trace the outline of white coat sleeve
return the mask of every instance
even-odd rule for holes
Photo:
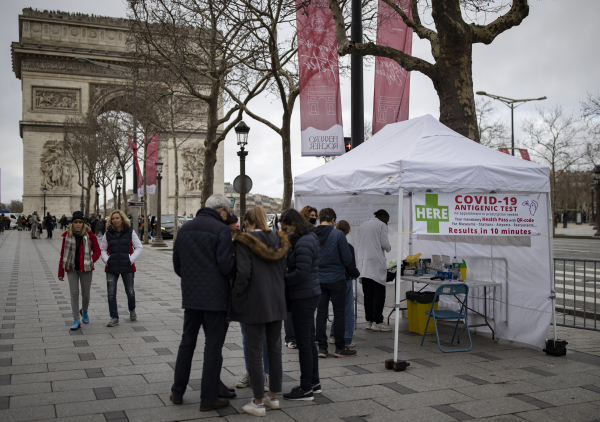
[[[383,250],[389,253],[391,251],[391,247],[388,236],[388,225],[384,224],[383,225],[381,232],[381,246]]]
[[[130,260],[132,264],[138,259],[142,252],[143,248],[143,246],[137,235],[134,230],[133,232],[132,230],[132,242],[134,250],[132,254],[130,256]]]
[[[106,239],[106,235],[105,234],[102,238],[100,247],[101,251],[101,258],[104,263],[107,264],[109,257],[108,253],[107,252],[108,248],[108,244]]]

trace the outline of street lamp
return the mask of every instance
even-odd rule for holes
[[[161,182],[162,178],[163,162],[156,162],[157,182],[157,204],[156,227],[156,235],[152,243],[152,247],[166,247],[167,245],[164,241],[162,237],[161,212]],[[150,227],[150,231],[153,229]]]
[[[600,212],[600,165],[596,165],[595,167],[594,182],[596,186],[596,213]],[[596,227],[597,231],[594,236],[600,236],[600,220],[597,215],[596,220],[596,224],[595,229]]]
[[[519,106],[526,102],[533,101],[544,100],[548,98],[546,96],[534,99],[520,99],[518,100],[486,93],[485,91],[477,91],[476,94],[479,95],[487,96],[493,99],[498,100],[502,102],[508,106],[511,110],[511,145],[512,155],[514,156],[515,145],[514,140],[514,109]]]
[[[118,202],[117,209],[121,210],[121,181],[122,177],[120,173],[121,172],[118,172],[116,177],[117,183],[117,198]]]
[[[594,199],[595,183],[592,183],[590,187],[591,189],[591,209],[589,213],[589,225],[595,226],[594,211]]]
[[[132,69],[122,66],[100,62],[88,59],[84,57],[77,57],[76,59],[78,62],[91,64],[109,69],[113,69],[125,72],[131,72],[133,81],[133,110],[132,114],[133,124],[133,141],[136,146],[137,144],[137,120],[136,97],[136,89],[137,73],[130,70]],[[137,202],[139,198],[137,192],[137,173],[135,169],[135,156],[132,157],[133,163],[133,188],[132,201]],[[132,225],[135,232],[139,235],[139,211],[137,207],[132,207],[131,214],[132,212]]]
[[[44,204],[43,209],[44,209],[43,213],[43,217],[45,220],[46,212],[46,195],[48,190],[46,185],[45,184],[42,190],[43,190],[43,196]]]
[[[245,151],[245,147],[247,144],[248,134],[250,129],[244,121],[240,121],[240,123],[235,127],[235,131],[237,136],[237,143],[240,147],[240,151],[236,154],[240,157],[240,217],[242,221],[245,215],[246,210],[246,206],[245,165],[245,158],[249,153]]]
[[[96,214],[99,219],[99,217],[99,196],[99,190],[100,186],[99,183],[96,182],[95,186],[96,196]]]

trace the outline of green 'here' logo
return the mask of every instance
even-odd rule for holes
[[[449,206],[438,206],[438,194],[426,194],[426,205],[415,205],[416,221],[427,221],[427,233],[439,233],[439,222],[449,222]]]

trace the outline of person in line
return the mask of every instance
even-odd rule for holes
[[[391,331],[390,327],[383,324],[383,309],[385,305],[387,269],[385,253],[392,251],[388,236],[388,229],[389,215],[386,210],[380,209],[374,213],[374,217],[360,225],[358,235],[358,249],[357,264],[361,277],[364,296],[364,304],[366,324],[366,330],[381,332]]]
[[[353,285],[352,280],[357,278],[361,275],[356,266],[355,255],[355,251],[352,244],[348,243],[352,256],[352,261],[346,268],[346,273],[345,273],[347,285],[345,312],[345,346],[351,348],[357,345],[353,342],[354,322],[354,304]],[[336,228],[344,233],[347,238],[351,230],[350,224],[345,220],[341,220],[337,223]],[[335,318],[332,323],[329,343],[335,344],[334,330]]]
[[[64,215],[60,218],[59,222],[61,227],[59,228],[64,231],[67,225],[67,219],[65,215]]]
[[[128,308],[131,321],[137,321],[134,282],[134,275],[136,271],[135,262],[142,253],[143,246],[135,232],[131,227],[129,220],[121,210],[115,210],[111,214],[109,219],[110,223],[109,227],[101,242],[101,257],[106,266],[107,291],[110,320],[106,327],[113,327],[119,324],[119,317],[116,296],[118,279],[121,275],[128,301]]]
[[[300,376],[300,385],[292,389],[290,393],[284,394],[283,397],[288,400],[304,400],[309,401],[314,399],[314,393],[321,393],[318,363],[318,353],[315,341],[315,326],[314,322],[315,312],[321,298],[321,289],[318,278],[319,272],[319,242],[317,237],[312,231],[312,226],[297,210],[289,209],[282,214],[281,219],[282,230],[290,232],[290,249],[287,259],[287,273],[285,277],[285,281],[291,313],[291,318],[297,338],[297,344],[299,352]]]
[[[319,358],[326,358],[328,354],[327,321],[330,301],[332,302],[335,321],[334,328],[335,345],[336,345],[334,357],[351,357],[356,355],[356,351],[346,347],[344,339],[345,323],[345,312],[347,284],[345,276],[345,267],[352,263],[352,255],[345,236],[343,232],[334,228],[337,216],[334,210],[330,208],[324,208],[319,211],[319,217],[320,225],[315,228],[314,232],[319,240],[319,280],[322,293],[320,298],[320,302],[317,308],[316,325],[317,342],[319,343]]]
[[[182,307],[184,311],[183,333],[177,357],[173,384],[171,390],[170,400],[175,404],[181,404],[189,381],[191,366],[200,327],[204,329],[205,341],[200,400],[200,411],[207,411],[228,407],[229,399],[218,397],[220,389],[220,373],[223,361],[222,352],[228,325],[226,320],[230,293],[230,281],[235,273],[235,258],[231,230],[224,222],[230,210],[230,200],[222,194],[214,194],[207,199],[205,207],[200,209],[193,220],[185,223],[179,231],[173,249],[173,263],[175,273],[181,278],[182,298]]]
[[[98,222],[96,227],[97,229],[98,237],[102,238],[103,234],[105,233],[106,223],[105,219],[100,216],[100,218]]]
[[[20,215],[17,219],[17,221],[18,231],[22,231],[23,227],[23,220],[21,216]]]
[[[88,308],[90,300],[90,295],[94,263],[97,261],[101,254],[96,237],[83,222],[83,213],[80,211],[74,211],[72,218],[72,222],[67,231],[62,234],[63,239],[61,249],[58,273],[58,279],[63,282],[66,271],[71,297],[71,308],[74,322],[70,329],[75,331],[81,327],[80,319],[85,324],[89,323]],[[79,286],[81,285],[82,308],[79,308]]]
[[[310,223],[312,227],[316,226],[318,214],[318,210],[315,208],[311,206],[306,206],[301,209],[300,214]]]
[[[567,228],[567,226],[568,214],[566,210],[567,209],[563,210],[562,216],[563,228]]]
[[[35,211],[31,216],[29,220],[29,222],[31,226],[31,238],[33,239],[37,239],[37,235],[39,220],[38,221],[37,211]]]
[[[266,416],[265,405],[273,409],[280,409],[277,395],[282,389],[281,329],[283,321],[287,315],[284,278],[286,270],[285,256],[289,248],[289,239],[286,233],[272,231],[268,226],[266,214],[262,207],[258,206],[247,211],[244,217],[244,232],[235,233],[234,238],[236,249],[236,276],[233,284],[229,316],[232,321],[237,321],[243,324],[248,348],[248,370],[254,399],[242,407],[243,412],[256,416]],[[266,334],[269,366],[269,389],[265,397],[264,390],[263,345]]]
[[[54,222],[50,213],[51,212],[47,212],[47,214],[44,220],[44,224],[46,228],[47,234],[47,238],[50,239],[52,238],[52,234],[54,227]]]

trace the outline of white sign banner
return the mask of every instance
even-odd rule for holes
[[[530,195],[471,194],[430,193],[421,192],[413,194],[412,200],[413,229],[416,234],[449,235],[513,236],[530,236],[539,234],[539,229],[546,226],[546,215],[538,210],[540,203],[540,196],[536,194]]]

